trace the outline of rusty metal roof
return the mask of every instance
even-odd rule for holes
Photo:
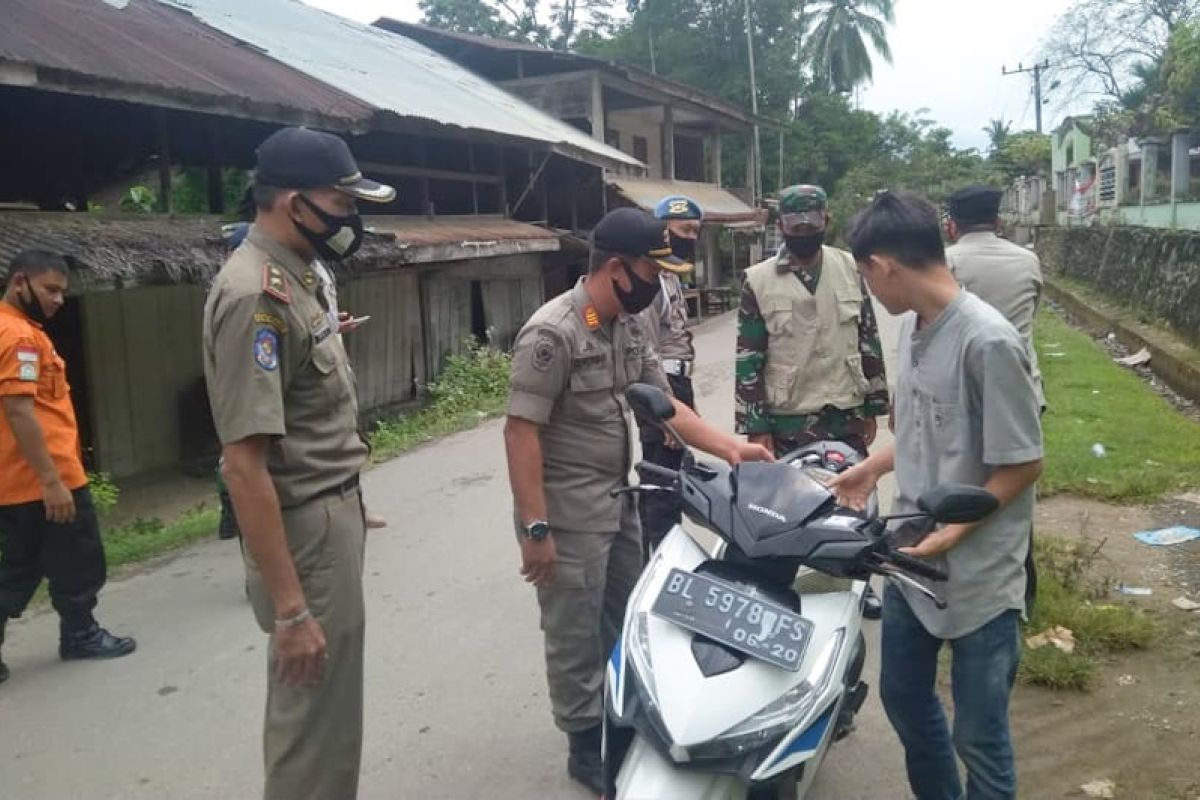
[[[672,195],[684,195],[698,203],[703,211],[705,223],[740,223],[765,224],[768,211],[750,206],[730,191],[714,184],[680,181],[621,178],[609,178],[609,184],[621,197],[642,209],[652,211],[662,198]]]
[[[541,111],[412,39],[325,12],[294,0],[158,0],[189,11],[206,24],[262,50],[272,58],[355,97],[377,109],[402,117],[472,131],[484,132],[547,145],[566,156],[607,167],[646,169],[640,161]]]
[[[432,218],[372,215],[363,218],[371,231],[392,238],[402,263],[424,263],[489,257],[522,253],[552,252],[561,249],[558,233],[537,226],[501,218],[470,216]]]
[[[200,22],[185,11],[150,0],[131,0],[122,9],[98,0],[4,0],[0,39],[0,63],[9,62],[9,68],[0,73],[0,83],[13,83],[174,106],[282,122],[309,121],[338,129],[362,129],[375,110],[369,104],[275,60],[237,40]],[[27,67],[24,78],[14,64]]]

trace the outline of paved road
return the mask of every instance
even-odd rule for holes
[[[565,740],[550,723],[534,597],[517,576],[517,552],[507,523],[510,500],[498,421],[396,459],[365,476],[370,507],[392,520],[391,529],[373,533],[368,546],[367,724],[361,797],[366,800],[497,798],[585,798],[589,796],[564,778]],[[105,589],[101,605],[103,621],[120,632],[138,635],[140,650],[127,660],[98,664],[61,663],[56,656],[56,618],[48,612],[11,624],[4,654],[14,674],[0,690],[0,795],[7,800],[234,800],[255,797],[261,782],[259,735],[265,684],[264,641],[242,596],[241,568],[236,545],[212,540]],[[831,752],[815,795],[820,800],[895,797],[903,781],[898,747],[873,695],[860,718],[859,731]],[[697,329],[699,403],[706,416],[731,428],[733,317],[727,314]],[[877,623],[868,623],[869,677],[876,672]],[[885,317],[880,323],[890,352],[895,350],[895,324]]]

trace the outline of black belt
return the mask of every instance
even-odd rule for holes
[[[360,481],[359,473],[355,475],[338,485],[327,488],[316,493],[309,498],[298,505],[301,505],[321,499],[337,495],[344,495],[358,488]]]

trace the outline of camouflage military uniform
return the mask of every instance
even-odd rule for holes
[[[797,415],[772,415],[767,412],[763,374],[768,344],[767,328],[756,297],[748,284],[743,287],[739,306],[736,366],[736,430],[744,435],[772,433],[775,452],[778,456],[815,441],[833,439],[845,442],[865,454],[867,450],[865,436],[867,419],[888,414],[889,399],[881,343],[873,307],[865,285],[859,325],[859,347],[862,357],[862,370],[870,385],[864,405],[856,409],[843,410],[830,406],[817,413]],[[797,278],[811,292],[815,292],[821,273],[821,264],[808,270],[792,266]],[[781,264],[791,261],[790,253],[783,247],[778,256]]]

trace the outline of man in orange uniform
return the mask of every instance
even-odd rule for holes
[[[48,578],[51,601],[60,616],[60,656],[64,659],[114,658],[132,653],[136,646],[134,639],[114,636],[97,624],[92,613],[106,578],[106,566],[98,522],[80,455],[80,441],[64,365],[43,327],[64,304],[69,270],[64,258],[43,251],[26,251],[13,258],[0,311],[0,466],[0,621],[0,645],[8,618],[22,614],[43,578]],[[0,683],[8,677],[8,669],[0,660]]]

